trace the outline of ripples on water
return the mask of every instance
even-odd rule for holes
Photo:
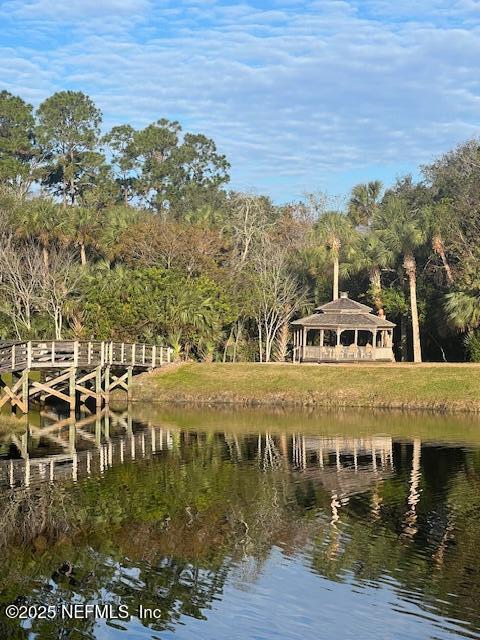
[[[480,638],[480,423],[477,419],[395,415],[328,414],[198,411],[188,409],[167,412],[113,413],[63,420],[51,413],[29,417],[29,425],[14,425],[14,418],[0,418],[0,522],[1,553],[0,604],[24,604],[99,603],[129,607],[130,620],[10,620],[0,616],[0,638],[110,638],[301,639],[310,638],[421,639]],[[135,614],[139,606],[161,608],[161,618],[141,621]]]

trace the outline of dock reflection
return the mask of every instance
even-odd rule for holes
[[[119,412],[106,408],[94,414],[64,417],[58,416],[52,411],[42,411],[33,422],[24,417],[24,431],[3,437],[3,448],[7,453],[0,461],[0,487],[27,487],[36,482],[55,482],[69,479],[75,481],[82,477],[97,473],[102,474],[109,468],[125,461],[151,457],[162,451],[185,447],[213,436],[183,429],[174,424],[134,421],[130,411]],[[392,436],[354,437],[331,437],[266,432],[239,435],[227,432],[215,432],[215,437],[223,440],[227,456],[237,463],[254,461],[264,471],[282,469],[314,477],[331,496],[333,521],[338,519],[338,511],[352,496],[372,489],[372,517],[377,517],[380,509],[379,485],[395,472]],[[404,522],[405,535],[414,535],[420,466],[421,441],[417,438],[413,443],[413,455],[408,510]]]

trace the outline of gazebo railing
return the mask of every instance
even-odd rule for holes
[[[343,362],[350,361],[357,362],[355,361],[392,360],[393,356],[392,347],[387,347],[357,346],[353,345],[347,346],[316,346],[308,345],[306,346],[295,346],[293,352],[294,362],[307,361]]]
[[[367,348],[369,347],[335,346],[305,346],[304,352],[302,355],[304,359],[316,359],[337,361],[358,360],[374,360],[374,351],[373,347]]]

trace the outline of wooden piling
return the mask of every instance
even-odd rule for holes
[[[102,366],[97,366],[95,373],[95,395],[96,409],[98,410],[102,405],[103,396],[102,389]]]
[[[70,412],[75,414],[76,406],[76,368],[71,368],[69,376],[69,394]]]
[[[132,385],[133,371],[133,367],[128,367],[127,374],[128,372],[127,379],[127,398],[130,403],[132,399]]]
[[[110,367],[109,365],[105,367],[104,374],[104,380],[105,404],[108,405],[109,403],[110,381]]]
[[[23,371],[22,378],[22,400],[24,405],[22,409],[24,413],[28,413],[29,407],[29,370],[27,369]]]

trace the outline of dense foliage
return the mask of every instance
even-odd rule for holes
[[[36,109],[4,90],[0,95],[0,337],[24,339],[38,337],[150,340],[172,345],[178,356],[212,360],[283,360],[288,356],[290,341],[288,326],[291,319],[330,299],[341,287],[397,323],[395,339],[398,358],[441,360],[479,359],[475,332],[480,324],[479,236],[480,226],[480,144],[472,140],[422,168],[422,179],[416,183],[408,175],[386,190],[378,180],[355,186],[345,207],[322,194],[308,194],[303,201],[276,206],[267,197],[227,191],[229,164],[210,139],[201,134],[183,133],[179,123],[161,119],[138,131],[125,123],[102,134],[102,114],[92,100],[81,92],[63,91],[51,96]]]

